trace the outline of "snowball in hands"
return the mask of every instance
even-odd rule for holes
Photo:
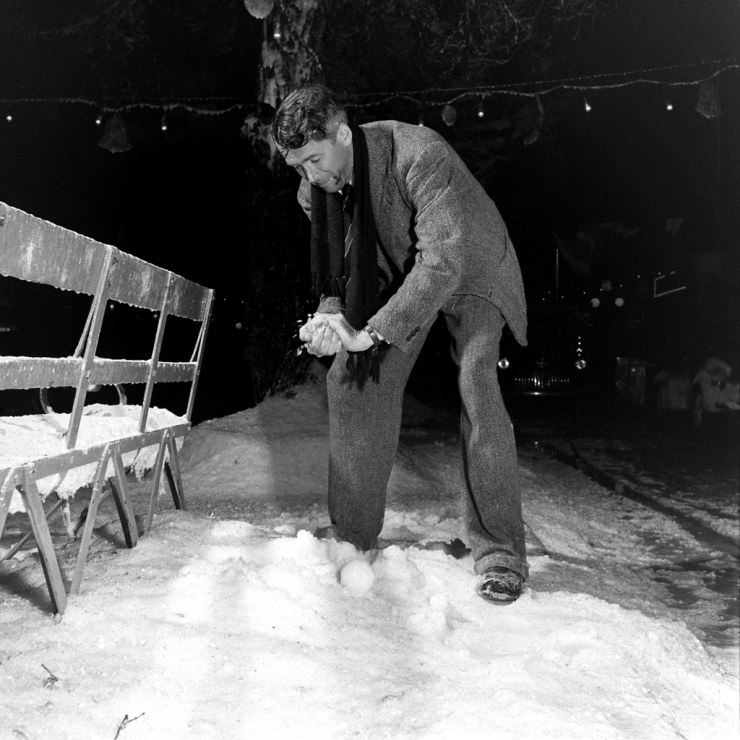
[[[365,560],[352,560],[345,564],[340,571],[340,582],[342,586],[355,595],[360,595],[368,592],[374,583],[375,575],[371,566]]]
[[[325,319],[323,314],[319,314],[311,317],[299,330],[299,338],[304,343],[304,347],[309,354],[313,354],[319,356],[324,356],[336,354],[342,346],[338,336]]]

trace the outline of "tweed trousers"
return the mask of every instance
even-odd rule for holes
[[[477,574],[495,566],[506,566],[526,577],[528,572],[518,476],[518,467],[513,428],[499,389],[497,374],[500,338],[505,322],[499,310],[485,299],[471,295],[458,295],[440,309],[451,337],[452,356],[458,368],[458,381],[462,405],[460,423],[463,473],[465,484],[461,511]],[[385,348],[378,385],[368,380],[361,389],[350,380],[346,368],[346,352],[342,350],[337,354],[327,377],[330,449],[329,470],[329,514],[338,536],[363,550],[374,549],[383,525],[387,487],[399,441],[404,391],[410,374],[434,320],[421,329],[406,353],[391,345]]]

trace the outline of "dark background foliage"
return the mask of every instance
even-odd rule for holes
[[[305,372],[306,359],[296,354],[295,326],[312,307],[307,280],[307,225],[295,202],[295,174],[266,164],[267,143],[246,137],[245,119],[270,121],[265,82],[308,78],[328,83],[345,98],[354,121],[391,117],[432,126],[448,138],[494,198],[509,225],[522,262],[530,302],[552,293],[557,239],[568,240],[593,224],[618,222],[640,227],[640,237],[614,251],[606,250],[586,280],[564,270],[561,284],[586,297],[604,274],[627,279],[639,269],[664,270],[704,250],[734,251],[738,246],[740,75],[733,69],[715,78],[723,115],[711,119],[696,113],[697,85],[671,86],[694,73],[708,75],[720,67],[711,61],[738,57],[740,11],[735,0],[570,0],[566,2],[471,0],[327,0],[275,2],[265,21],[254,18],[241,0],[184,0],[178,3],[132,0],[5,0],[0,36],[0,105],[13,123],[0,122],[0,200],[130,252],[216,289],[218,297],[200,392],[204,416],[251,404]],[[558,89],[538,96],[487,92],[487,86],[581,77],[593,90]],[[107,117],[121,108],[132,148],[115,154],[98,146],[102,131],[94,119],[100,111]],[[676,68],[662,73],[665,83],[606,87],[610,73],[664,67]],[[666,244],[659,227],[667,216],[687,219],[680,248]],[[23,308],[30,326],[40,325],[45,306]],[[444,103],[454,98],[455,122],[449,126],[441,119]],[[671,113],[664,108],[667,93],[675,106]],[[586,93],[594,110],[583,111]]]

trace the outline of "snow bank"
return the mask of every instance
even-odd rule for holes
[[[627,563],[645,563],[650,546],[634,535],[644,512],[571,473],[564,475],[552,460],[525,459],[522,476],[527,519],[551,552],[531,557],[531,578],[520,601],[500,608],[476,597],[471,557],[455,559],[442,551],[395,545],[363,555],[348,544],[318,540],[309,532],[325,522],[326,426],[322,392],[312,386],[290,398],[271,399],[256,409],[198,425],[187,438],[181,454],[189,512],[163,512],[137,547],[90,561],[82,594],[71,600],[60,623],[22,594],[10,589],[0,602],[0,738],[82,738],[240,740],[244,737],[429,740],[453,738],[531,740],[553,738],[733,740],[738,737],[737,673],[724,667],[674,613],[639,610],[611,603],[610,593],[646,605],[656,585]],[[410,541],[460,535],[460,520],[451,501],[460,477],[450,462],[459,454],[457,444],[437,443],[404,451],[392,480],[384,538]],[[349,562],[363,560],[364,588],[343,587],[341,573]],[[671,538],[683,536],[656,521],[661,533]]]
[[[136,548],[106,563],[82,596],[74,599],[60,625],[19,608],[2,612],[0,680],[5,688],[2,737],[54,738],[111,737],[126,715],[125,738],[337,738],[638,738],[736,738],[736,687],[683,625],[653,619],[583,594],[528,592],[511,607],[495,607],[474,596],[471,563],[436,552],[391,546],[372,557],[359,555],[351,545],[320,541],[304,530],[288,537],[238,521],[221,521],[171,514]],[[366,593],[358,595],[340,585],[340,571],[347,562],[366,557],[376,579]],[[43,663],[60,681],[55,690],[44,686]]]

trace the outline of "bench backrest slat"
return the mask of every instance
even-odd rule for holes
[[[0,274],[32,282],[50,285],[61,289],[94,295],[98,284],[98,278],[103,267],[107,246],[100,243],[45,221],[0,202]]]
[[[172,282],[169,309],[170,314],[198,321],[203,320],[207,304],[207,290],[195,283],[139,258],[43,220],[0,202],[0,274],[7,276],[94,296],[98,287],[98,280],[105,263],[106,252],[112,250],[114,255],[109,277],[111,300],[155,311],[160,309],[170,273]]]
[[[198,321],[203,321],[206,304],[205,291],[203,287],[184,278],[126,253],[116,250],[110,278],[110,299],[155,311],[160,309],[167,287],[168,274],[171,281],[168,313],[174,315]]]
[[[82,358],[64,357],[59,358],[37,357],[0,357],[0,390],[46,388],[75,387],[78,383],[83,363]],[[100,384],[104,385],[124,382],[132,384],[143,384],[148,381],[151,371],[151,362],[146,360],[107,359],[95,358],[89,381],[90,385]],[[197,370],[197,362],[159,362],[157,368],[156,383],[189,382],[194,380]]]

